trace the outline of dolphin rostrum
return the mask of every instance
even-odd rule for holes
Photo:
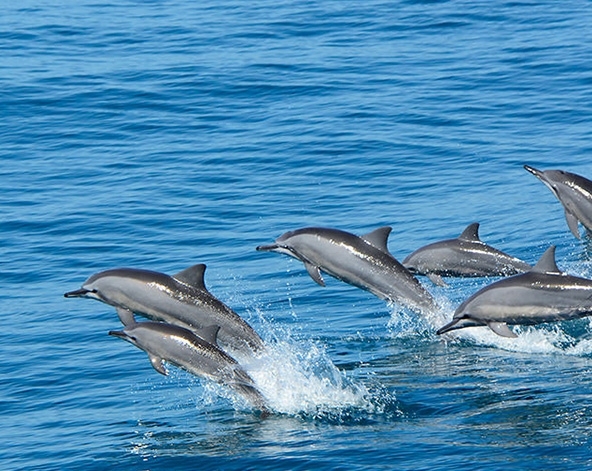
[[[64,297],[85,297],[99,300],[115,307],[123,325],[135,324],[133,313],[137,313],[153,320],[166,322],[193,330],[212,325],[220,326],[219,338],[222,345],[227,346],[234,350],[249,353],[263,349],[263,341],[250,325],[231,309],[215,297],[206,289],[204,281],[205,264],[196,264],[172,276],[158,272],[132,268],[112,269],[94,274],[84,282],[81,289],[65,293]]]
[[[531,271],[494,282],[474,294],[462,303],[455,312],[452,321],[438,330],[436,334],[442,334],[449,331],[474,326],[489,326],[496,334],[506,337],[516,337],[516,334],[509,329],[507,325],[530,325],[574,319],[592,315],[592,280],[566,274],[558,269],[555,260],[555,246],[550,246]]]
[[[542,171],[524,164],[525,169],[534,175],[544,183],[554,194],[564,207],[565,215],[568,226],[573,235],[580,240],[581,237],[578,225],[579,221],[586,229],[588,233],[592,233],[592,181],[576,174],[560,170],[550,170]]]
[[[383,227],[361,237],[336,229],[311,227],[288,232],[279,237],[274,244],[256,247],[261,251],[271,251],[286,254],[302,261],[311,278],[321,286],[325,285],[320,270],[347,283],[366,290],[384,300],[401,304],[420,311],[431,311],[437,308],[435,301],[414,276],[389,253],[387,246],[388,238],[392,227]]]
[[[233,388],[247,398],[252,404],[263,412],[268,413],[266,401],[254,384],[253,380],[240,366],[235,360],[219,348],[216,344],[216,336],[219,326],[210,326],[201,332],[201,337],[182,327],[160,322],[148,322],[128,324],[122,331],[110,331],[109,335],[121,338],[131,343],[147,353],[151,363],[155,370],[164,375],[169,374],[164,365],[165,361],[177,366],[195,375],[206,378]]]
[[[414,274],[424,275],[437,285],[446,286],[441,276],[473,277],[496,276],[507,276],[517,274],[528,270],[532,267],[525,262],[492,247],[481,241],[478,234],[479,223],[471,223],[458,238],[436,242],[418,249],[404,259],[402,264]]]

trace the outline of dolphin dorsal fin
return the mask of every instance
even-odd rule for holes
[[[475,222],[467,226],[458,238],[458,239],[471,242],[481,242],[478,232],[479,228],[479,223]]]
[[[555,251],[556,247],[552,244],[544,253],[539,260],[536,265],[532,268],[531,272],[546,273],[562,273],[559,269],[556,264],[555,257]]]
[[[172,276],[177,280],[185,284],[204,290],[206,290],[204,278],[206,268],[206,264],[196,264]]]
[[[388,238],[393,228],[389,226],[384,226],[360,237],[371,245],[385,253],[389,254],[388,245]]]
[[[217,336],[221,326],[216,325],[212,325],[194,331],[195,335],[196,335],[207,342],[213,345],[217,345]]]

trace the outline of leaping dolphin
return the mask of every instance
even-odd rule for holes
[[[204,276],[206,265],[196,264],[172,276],[158,272],[132,268],[112,269],[94,274],[84,282],[81,289],[65,293],[64,297],[84,297],[98,300],[115,307],[123,325],[135,324],[133,313],[137,313],[154,320],[166,322],[193,330],[212,325],[220,326],[219,340],[223,345],[245,353],[251,353],[263,349],[263,341],[250,325],[231,309],[211,294],[205,287]]]
[[[326,228],[310,227],[287,232],[279,237],[274,244],[256,247],[260,251],[271,251],[286,254],[302,261],[311,278],[321,286],[325,286],[321,271],[349,284],[367,290],[381,299],[407,306],[417,311],[433,311],[437,306],[433,298],[413,275],[391,255],[387,247],[388,238],[392,227],[383,227],[361,237],[341,230]]]
[[[566,221],[570,230],[575,237],[581,239],[578,222],[584,226],[589,234],[592,233],[592,181],[576,174],[560,170],[550,170],[542,171],[524,164],[525,169],[534,175],[544,183],[554,194],[564,207]]]
[[[264,413],[268,412],[265,399],[256,387],[253,380],[240,366],[234,359],[220,349],[216,344],[216,336],[219,326],[211,326],[202,333],[203,337],[199,337],[187,329],[162,322],[141,322],[128,325],[121,331],[110,331],[109,335],[121,338],[131,343],[147,353],[151,363],[155,370],[164,375],[169,374],[163,362],[168,362],[181,368],[192,374],[209,379],[228,386],[239,392],[245,397],[256,407]],[[208,341],[202,338],[206,337]]]
[[[404,259],[402,264],[414,274],[424,275],[437,285],[446,286],[446,283],[442,280],[442,276],[461,277],[508,276],[524,272],[532,268],[529,264],[492,247],[481,241],[478,234],[479,223],[469,224],[458,238],[432,243],[416,250]]]
[[[555,246],[550,246],[535,266],[528,272],[500,280],[478,291],[462,303],[455,312],[452,321],[438,330],[436,334],[442,334],[449,331],[474,326],[488,326],[497,334],[504,337],[518,337],[509,329],[508,325],[530,325],[574,319],[592,315],[592,280],[570,275],[560,271],[555,262]]]

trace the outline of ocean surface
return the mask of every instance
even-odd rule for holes
[[[239,1],[235,0],[65,1],[22,0],[4,3],[0,23],[0,301],[2,308],[0,348],[0,468],[8,470],[530,470],[592,469],[592,324],[589,318],[517,329],[518,339],[500,338],[485,328],[473,328],[440,337],[435,334],[464,299],[496,279],[451,279],[447,288],[419,279],[444,307],[439,313],[421,316],[326,275],[327,287],[317,286],[297,259],[254,250],[287,231],[308,226],[332,227],[362,235],[382,226],[393,226],[388,248],[398,260],[425,244],[458,236],[469,223],[480,222],[482,241],[533,264],[551,244],[557,245],[557,264],[567,273],[592,278],[592,247],[569,233],[559,201],[522,166],[565,169],[592,179],[592,3],[579,1]],[[95,272],[117,267],[134,267],[174,274],[196,263],[205,263],[207,289],[247,320],[265,340],[269,351],[245,366],[270,404],[271,415],[263,418],[231,390],[173,367],[166,378],[153,370],[144,352],[106,333],[122,327],[113,307],[92,300],[63,298]]]

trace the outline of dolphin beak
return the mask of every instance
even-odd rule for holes
[[[90,290],[82,288],[80,289],[68,292],[64,294],[64,297],[69,298],[79,297],[83,297],[87,294],[91,292],[91,290]]]
[[[524,168],[538,178],[544,185],[548,187],[555,196],[560,199],[556,185],[549,178],[545,173],[545,172],[529,166],[524,164]],[[575,236],[575,231],[574,234]]]
[[[117,337],[124,339],[126,339],[128,338],[127,334],[123,331],[109,331],[108,334],[112,336]]]
[[[279,248],[280,248],[280,246],[276,244],[273,244],[269,245],[261,245],[257,247],[256,248],[257,251],[273,251]]]
[[[544,181],[544,176],[543,172],[533,167],[526,165],[524,165],[524,168],[529,172],[536,176],[538,178]]]

